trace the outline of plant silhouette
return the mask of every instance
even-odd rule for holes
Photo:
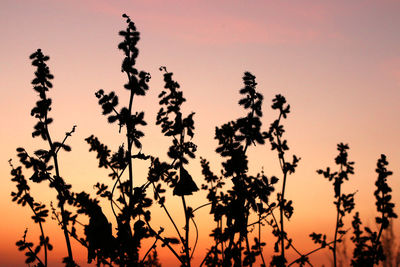
[[[161,67],[165,85],[159,96],[160,109],[155,122],[160,126],[162,134],[172,142],[167,152],[170,162],[164,162],[156,155],[142,154],[143,129],[146,124],[144,112],[136,109],[135,102],[149,90],[150,73],[137,69],[136,60],[139,53],[137,46],[140,36],[133,21],[124,14],[127,25],[126,29],[118,33],[123,38],[118,47],[124,54],[121,69],[128,79],[124,87],[129,93],[128,99],[121,100],[115,92],[106,93],[102,88],[94,94],[108,123],[118,125],[119,131],[126,139],[114,153],[93,134],[85,139],[91,152],[95,152],[99,167],[109,170],[109,182],[99,181],[94,185],[97,195],[93,196],[86,192],[75,192],[60,174],[61,152],[72,151],[67,142],[74,132],[76,125],[59,141],[53,138],[50,131],[52,102],[47,93],[52,87],[53,76],[46,63],[50,58],[39,49],[30,56],[33,65],[36,69],[32,85],[39,98],[30,114],[38,121],[31,136],[43,139],[48,145],[31,153],[21,147],[17,148],[17,155],[22,166],[15,166],[10,159],[12,181],[16,183],[16,191],[11,193],[12,198],[17,204],[29,207],[33,213],[32,218],[40,229],[39,243],[35,245],[27,240],[27,230],[16,244],[19,250],[25,251],[26,263],[36,266],[48,266],[48,255],[53,247],[47,234],[45,224],[49,214],[48,204],[37,202],[30,192],[30,183],[45,183],[58,194],[56,204],[50,203],[51,213],[58,222],[63,233],[68,254],[62,261],[67,266],[77,266],[71,246],[71,238],[87,249],[87,262],[102,266],[161,266],[156,249],[158,244],[167,248],[182,266],[191,267],[199,235],[195,213],[201,208],[209,208],[215,227],[209,234],[213,241],[202,259],[200,266],[255,266],[258,260],[262,266],[273,266],[312,265],[308,256],[327,247],[332,251],[332,260],[334,267],[338,265],[337,246],[348,232],[343,221],[344,216],[352,213],[355,207],[355,193],[346,194],[342,193],[342,184],[354,173],[353,162],[348,160],[348,144],[338,143],[339,155],[334,159],[339,169],[333,172],[330,167],[316,171],[333,183],[335,208],[337,213],[333,240],[329,241],[326,234],[311,233],[310,237],[317,246],[312,251],[304,252],[296,246],[285,226],[294,213],[294,202],[285,196],[286,186],[299,163],[300,158],[294,155],[289,156],[289,145],[284,136],[285,130],[283,122],[290,113],[290,107],[284,96],[278,94],[272,101],[271,109],[278,112],[277,118],[263,131],[263,97],[257,90],[256,76],[246,71],[243,77],[244,87],[239,91],[241,98],[238,104],[244,108],[244,116],[228,122],[215,128],[215,139],[219,142],[216,151],[224,162],[218,176],[211,170],[210,163],[206,158],[200,158],[204,183],[199,187],[191,174],[189,163],[195,160],[197,147],[192,141],[195,133],[194,112],[183,115],[182,106],[186,100],[180,87],[166,67]],[[396,217],[387,178],[393,173],[387,169],[388,162],[385,155],[381,155],[377,162],[376,204],[379,215],[375,218],[380,230],[376,232],[367,227],[362,228],[359,213],[355,213],[352,223],[353,233],[351,240],[354,246],[352,266],[374,266],[385,260],[384,245],[381,241],[385,229],[390,229],[391,221]],[[272,151],[276,151],[281,173],[276,176],[269,176],[263,171],[256,174],[249,173],[247,152],[255,146],[265,146],[269,143]],[[151,207],[157,207],[163,211],[173,226],[174,236],[166,235],[163,227],[155,228],[152,224]],[[176,221],[175,216],[167,207],[167,189],[172,192],[172,197],[181,200],[185,220],[183,228]],[[134,175],[134,160],[146,161],[149,165],[147,179],[142,185]],[[191,207],[187,195],[195,195],[200,189],[207,193],[207,203],[196,208]],[[265,253],[266,242],[264,234],[268,230],[274,235],[272,260],[268,263]],[[112,216],[108,218],[103,211],[98,197],[111,204]],[[297,256],[293,261],[288,261],[287,250],[293,250]],[[27,180],[23,174],[23,169],[30,169],[33,173]],[[144,240],[149,240],[152,245],[147,248],[142,246]],[[190,240],[191,233],[195,233],[195,240]]]

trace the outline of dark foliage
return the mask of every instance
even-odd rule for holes
[[[275,238],[271,242],[274,252],[269,266],[311,265],[309,255],[325,248],[332,250],[334,266],[337,262],[336,247],[346,232],[342,218],[354,210],[354,193],[346,194],[342,193],[342,184],[354,173],[353,162],[348,160],[348,145],[338,144],[339,155],[334,159],[339,169],[334,172],[329,168],[316,171],[333,183],[337,215],[333,241],[327,241],[327,234],[313,233],[309,235],[317,246],[313,251],[305,253],[296,248],[285,226],[294,214],[294,203],[284,194],[290,175],[294,174],[300,159],[294,155],[289,156],[289,144],[284,137],[285,129],[283,123],[290,113],[290,106],[283,95],[276,95],[272,102],[272,110],[279,112],[276,119],[263,131],[263,97],[257,90],[256,76],[246,71],[243,77],[244,86],[240,91],[241,98],[238,104],[244,108],[244,116],[228,122],[216,128],[215,139],[219,142],[215,152],[223,159],[221,171],[217,174],[213,172],[207,159],[199,158],[205,183],[200,188],[207,192],[207,203],[196,208],[189,207],[187,196],[196,194],[199,190],[188,165],[196,156],[197,147],[194,143],[194,113],[182,114],[182,105],[186,102],[179,84],[173,78],[173,73],[161,66],[165,85],[159,96],[160,109],[157,115],[156,122],[164,136],[172,141],[167,152],[170,162],[164,162],[156,155],[148,155],[142,152],[143,129],[146,124],[144,111],[135,110],[134,99],[145,95],[149,87],[150,73],[137,70],[136,61],[139,51],[137,46],[140,36],[133,21],[125,14],[127,28],[119,33],[123,39],[118,47],[124,54],[121,70],[128,79],[124,87],[130,93],[125,105],[115,92],[106,93],[102,88],[94,94],[108,122],[118,126],[118,134],[123,134],[126,139],[114,153],[94,135],[88,136],[85,140],[98,159],[98,167],[108,170],[109,181],[99,181],[94,185],[95,197],[86,192],[74,192],[69,184],[61,176],[59,166],[59,155],[61,151],[70,152],[71,148],[66,142],[76,128],[66,133],[62,141],[54,141],[49,129],[53,119],[49,117],[52,102],[48,95],[53,77],[46,63],[50,58],[39,49],[31,55],[32,64],[36,69],[32,85],[39,98],[30,114],[37,120],[32,136],[42,138],[49,146],[30,153],[23,148],[17,148],[17,155],[22,166],[13,167],[10,159],[12,181],[16,183],[16,191],[11,193],[13,202],[31,208],[33,221],[40,229],[39,244],[27,241],[27,229],[16,244],[19,250],[25,251],[26,263],[36,266],[48,266],[48,253],[53,248],[44,229],[49,210],[46,205],[36,201],[30,192],[29,183],[46,183],[57,195],[57,204],[50,203],[52,215],[58,222],[64,235],[68,255],[61,260],[67,266],[77,266],[73,257],[70,239],[74,239],[88,250],[87,262],[102,266],[161,266],[156,249],[158,245],[168,248],[182,266],[191,267],[199,235],[196,220],[196,211],[207,206],[216,226],[209,235],[214,239],[200,265],[213,266],[254,266],[258,260],[262,266],[268,266],[263,252],[267,244],[263,234],[264,228],[269,227]],[[386,179],[393,173],[386,169],[388,162],[383,154],[377,164],[378,177],[375,194],[378,215],[375,220],[380,227],[377,233],[362,225],[358,212],[354,214],[352,240],[355,246],[352,266],[372,266],[380,263],[385,257],[380,239],[383,231],[389,227],[391,219],[397,218],[391,198],[391,190]],[[271,150],[276,151],[281,173],[276,176],[264,174],[264,170],[256,174],[249,173],[248,151],[253,146],[265,146],[269,142]],[[156,229],[152,226],[151,210],[153,203],[164,211],[175,232],[172,236],[166,236],[163,227]],[[167,190],[172,191],[172,197],[179,198],[182,203],[185,220],[183,228],[176,222],[167,207]],[[134,175],[134,160],[143,160],[149,164],[148,175],[145,183],[139,185]],[[110,204],[112,216],[107,218],[99,199]],[[292,250],[299,256],[291,262],[288,262],[286,250]],[[23,168],[31,170],[32,174],[27,181],[23,173]],[[151,247],[141,246],[146,239],[151,241]],[[194,242],[188,239],[193,230],[196,237]]]
[[[310,236],[316,244],[321,244],[322,247],[328,246],[332,251],[333,255],[333,259],[334,265],[336,265],[337,259],[337,243],[343,241],[340,237],[347,233],[344,229],[343,219],[345,215],[351,213],[354,208],[354,197],[355,193],[345,194],[341,192],[341,186],[345,180],[349,180],[349,175],[354,173],[354,162],[348,160],[348,155],[347,151],[350,147],[346,144],[340,143],[337,147],[339,154],[335,159],[335,163],[339,166],[339,170],[335,172],[331,172],[331,170],[328,166],[325,171],[321,169],[317,170],[317,173],[323,176],[330,181],[333,181],[334,195],[335,199],[334,204],[336,207],[337,214],[336,221],[336,225],[334,235],[334,239],[332,245],[326,243],[326,236],[325,234],[321,240],[321,234],[317,234],[313,233]]]
[[[381,215],[376,217],[376,223],[380,226],[378,232],[372,230],[368,227],[364,227],[364,231],[361,227],[362,223],[358,212],[356,213],[352,222],[353,230],[353,235],[351,238],[355,246],[353,253],[353,258],[351,262],[352,266],[372,266],[385,260],[385,257],[381,240],[383,230],[388,229],[389,225],[390,219],[397,218],[397,214],[393,211],[394,205],[391,201],[391,194],[390,196],[391,189],[387,183],[387,178],[393,173],[386,168],[388,163],[385,155],[382,154],[380,159],[378,159],[376,172],[379,174],[375,184],[377,188],[374,193],[376,200],[377,211]]]

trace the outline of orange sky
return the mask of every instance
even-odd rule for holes
[[[117,33],[125,27],[121,14],[126,12],[134,20],[141,34],[138,68],[151,72],[150,91],[146,97],[137,99],[135,110],[145,110],[145,118],[149,125],[145,129],[144,152],[156,154],[165,159],[170,140],[161,136],[159,127],[153,126],[158,108],[157,96],[163,87],[162,75],[157,69],[162,65],[167,66],[182,87],[186,98],[185,112],[194,111],[196,129],[194,142],[199,146],[196,159],[191,161],[191,171],[198,185],[202,184],[199,156],[210,158],[214,172],[219,172],[220,166],[214,151],[217,143],[213,138],[215,127],[245,114],[237,104],[244,71],[250,71],[257,77],[258,89],[264,96],[264,127],[270,124],[276,115],[269,107],[274,94],[283,93],[293,109],[285,125],[291,151],[302,158],[296,173],[289,178],[286,197],[294,201],[295,212],[288,226],[288,233],[304,252],[314,247],[308,236],[313,231],[332,234],[334,230],[333,190],[330,184],[316,173],[315,169],[333,166],[337,143],[344,142],[350,145],[349,157],[356,162],[354,175],[344,188],[349,192],[357,190],[356,205],[366,223],[374,226],[375,209],[373,197],[376,161],[382,152],[386,154],[394,174],[390,179],[395,203],[400,203],[400,120],[400,32],[400,0],[366,1],[248,1],[230,0],[212,1],[148,0],[144,1],[68,0],[2,0],[0,6],[0,87],[1,141],[0,169],[2,180],[0,191],[0,210],[4,215],[0,223],[0,266],[24,266],[24,257],[14,244],[29,226],[29,237],[37,241],[37,231],[31,220],[29,211],[11,202],[10,192],[15,188],[10,180],[8,159],[13,158],[17,164],[15,148],[22,145],[30,152],[44,144],[31,138],[32,126],[36,123],[29,115],[37,98],[30,84],[34,70],[27,57],[39,47],[50,56],[49,67],[55,76],[53,89],[50,94],[53,100],[53,135],[59,139],[76,124],[76,132],[69,141],[73,152],[61,155],[62,175],[76,191],[85,190],[95,193],[91,186],[99,179],[107,180],[107,173],[97,169],[95,155],[89,152],[84,139],[93,133],[115,150],[122,139],[115,127],[108,125],[93,94],[100,88],[117,91],[122,98],[127,92],[122,88],[125,78],[120,71],[122,53],[116,49],[120,39]],[[267,175],[279,175],[277,158],[268,145],[250,150],[250,173],[257,174],[263,166]],[[61,255],[66,253],[61,234],[55,222],[49,219],[47,228],[55,248],[50,260],[57,266]],[[202,241],[195,256],[195,265],[201,260],[207,245],[207,231],[212,225],[206,208],[198,214]],[[44,184],[31,190],[47,204],[54,196]],[[190,205],[195,207],[205,202],[204,193],[189,198]],[[176,209],[176,218],[183,224],[180,202],[172,200],[168,205]],[[174,266],[177,262],[162,252],[163,266]],[[315,255],[315,261],[328,263],[327,251]],[[136,166],[135,172],[144,180],[147,166]],[[80,255],[80,263],[85,266],[86,253],[77,248],[75,253]],[[153,217],[155,225],[164,221],[164,216]],[[267,240],[267,245],[270,249],[274,240]]]

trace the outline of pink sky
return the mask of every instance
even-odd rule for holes
[[[117,33],[125,27],[121,14],[126,13],[132,17],[141,33],[138,67],[152,73],[149,95],[137,102],[137,110],[145,109],[148,124],[144,148],[164,158],[169,141],[162,137],[158,127],[153,126],[158,108],[157,96],[163,87],[162,76],[157,67],[165,64],[182,86],[187,100],[186,111],[195,111],[196,133],[195,141],[199,146],[198,154],[216,161],[210,166],[217,172],[220,168],[215,153],[214,131],[216,126],[243,115],[237,104],[243,71],[251,71],[257,78],[258,88],[265,98],[263,123],[266,127],[276,117],[269,107],[274,94],[284,94],[292,107],[292,114],[286,123],[287,137],[292,152],[303,158],[296,173],[288,182],[287,197],[294,200],[295,214],[289,225],[289,234],[307,250],[313,246],[308,237],[312,231],[333,233],[334,222],[333,192],[330,184],[316,174],[315,169],[333,165],[337,142],[345,142],[350,144],[350,158],[356,162],[356,174],[346,186],[348,192],[358,190],[356,197],[357,206],[366,222],[372,225],[375,212],[373,196],[376,160],[382,152],[386,154],[395,175],[390,180],[395,202],[400,204],[400,122],[399,118],[400,110],[400,1],[228,1],[185,1],[173,0],[121,1],[92,0],[88,1],[2,0],[0,7],[0,83],[1,141],[0,170],[3,184],[0,188],[1,211],[7,214],[0,225],[3,238],[0,242],[0,266],[23,266],[23,257],[14,244],[28,225],[32,232],[31,237],[36,239],[28,211],[11,202],[10,192],[14,187],[10,180],[8,158],[16,160],[15,147],[23,146],[32,151],[42,145],[30,137],[34,121],[30,116],[30,110],[37,98],[29,83],[33,77],[33,69],[28,59],[30,54],[39,47],[50,56],[50,69],[55,76],[54,89],[51,93],[53,100],[54,134],[60,138],[76,123],[79,127],[71,140],[72,152],[62,157],[63,175],[78,190],[92,190],[92,186],[104,173],[96,169],[95,155],[88,152],[88,147],[83,140],[93,133],[115,148],[120,140],[116,129],[109,126],[101,114],[93,93],[98,89],[115,90],[122,96],[127,94],[122,88],[125,77],[120,73],[121,53],[116,49],[120,39]],[[250,150],[250,172],[260,172],[262,165],[268,175],[279,174],[276,157],[267,147]],[[199,185],[202,181],[198,158],[191,163]],[[54,196],[47,193],[47,186],[35,188],[46,202]],[[193,207],[204,202],[203,195],[191,199]],[[318,262],[329,262],[325,252],[315,256]],[[49,228],[57,232],[57,226],[49,219]],[[146,169],[144,165],[137,173],[145,175]],[[56,254],[64,253],[61,242]]]

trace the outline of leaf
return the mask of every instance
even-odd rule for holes
[[[272,184],[276,184],[279,180],[277,177],[273,176],[272,175],[270,182]]]
[[[197,191],[199,190],[197,186],[193,180],[190,174],[182,167],[180,167],[180,178],[173,191],[173,195],[183,196],[184,195],[192,195],[192,193]]]

